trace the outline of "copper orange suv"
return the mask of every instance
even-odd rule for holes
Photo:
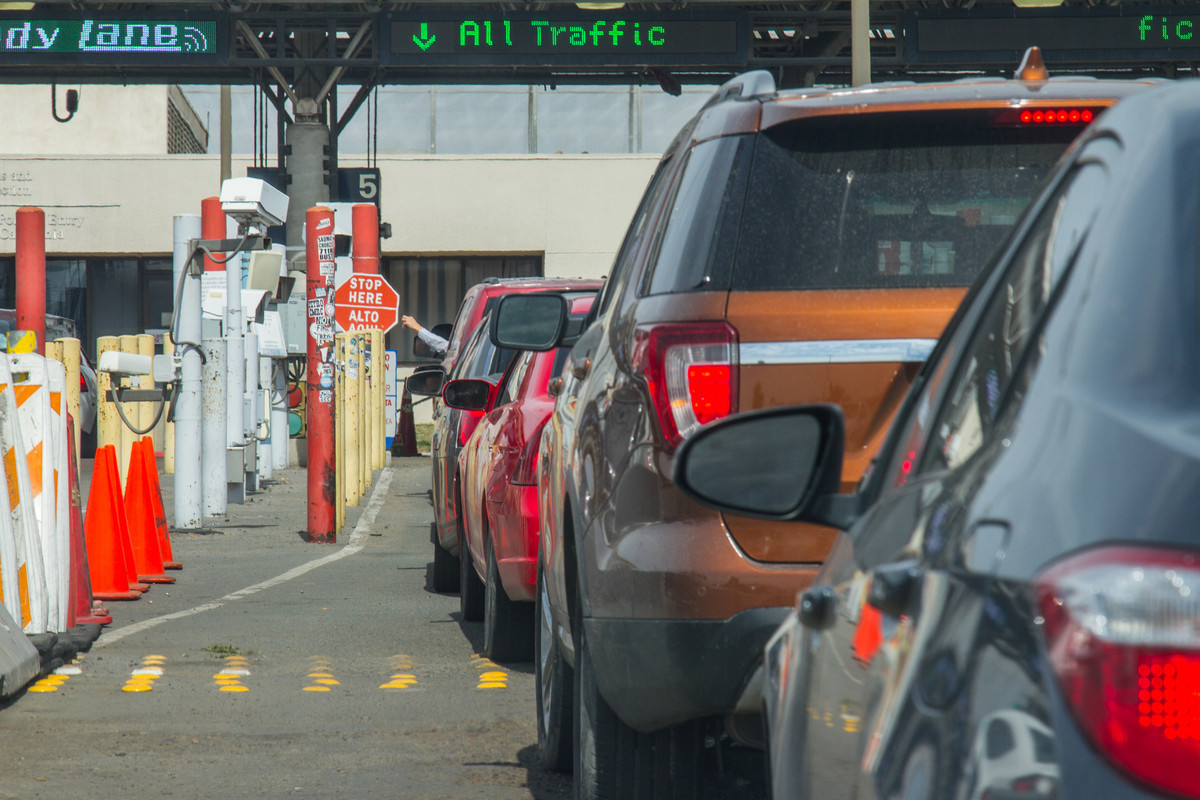
[[[799,403],[837,402],[846,411],[844,484],[854,485],[867,467],[912,379],[972,282],[1069,143],[1116,99],[1148,84],[1077,79],[984,79],[941,84],[879,84],[853,90],[777,90],[769,73],[752,71],[722,86],[668,148],[652,178],[585,329],[573,346],[542,443],[539,480],[542,532],[539,567],[537,652],[539,745],[544,764],[573,769],[580,797],[695,797],[703,780],[706,748],[728,739],[751,743],[761,734],[754,680],[765,642],[812,579],[833,538],[829,529],[757,521],[705,509],[684,496],[671,480],[674,449],[692,430],[735,411]],[[562,334],[527,324],[555,297],[529,296],[501,300],[492,337],[509,347],[553,347]]]

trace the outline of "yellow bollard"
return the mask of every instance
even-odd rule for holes
[[[372,388],[373,394],[372,417],[372,425],[374,441],[374,453],[373,468],[377,470],[386,466],[386,438],[385,403],[386,389],[385,348],[384,332],[378,328],[371,331],[372,343]]]
[[[171,410],[169,405],[163,409],[163,415],[160,423],[162,434],[163,470],[165,474],[174,474],[174,423],[166,421]],[[174,351],[174,345],[170,335],[165,333],[163,348],[165,354],[171,355]]]
[[[115,403],[109,399],[109,393],[112,387],[111,376],[105,372],[97,372],[98,387],[96,431],[97,435],[97,449],[111,444],[119,449],[122,424],[117,414]],[[119,349],[119,338],[114,336],[106,336],[97,338],[97,365],[103,353]]]
[[[137,403],[139,418],[138,429],[145,430],[151,428],[151,424],[155,419],[159,404],[153,401],[145,401]],[[141,334],[137,336],[138,353],[153,360],[156,348],[154,336],[150,334]],[[159,420],[147,434],[152,437],[155,453],[161,452],[163,447],[162,430],[162,420],[167,416],[164,408]],[[139,377],[139,388],[146,390],[154,388],[152,370]]]
[[[358,344],[359,340],[356,333],[347,333],[346,338],[346,386],[345,409],[346,413],[345,434],[346,493],[348,506],[357,507],[361,493],[362,483],[359,434],[361,429],[359,412],[360,354]]]
[[[345,334],[335,334],[334,352],[335,370],[334,420],[335,458],[335,493],[336,497],[335,518],[335,528],[339,532],[345,524],[346,514],[345,445],[345,398],[346,394],[345,377]]]
[[[134,443],[140,438],[129,425],[141,427],[140,403],[129,402],[120,404],[120,409],[124,414],[124,419],[118,418],[120,426],[119,444],[117,448],[118,465],[120,484],[123,491]],[[121,335],[119,339],[118,349],[123,353],[138,354],[138,337],[134,335]],[[123,378],[120,385],[128,387],[133,386],[134,382],[128,378]]]
[[[365,496],[367,487],[371,484],[371,472],[368,445],[370,428],[366,414],[366,402],[368,395],[367,387],[368,383],[367,361],[369,356],[365,331],[360,330],[356,333],[359,368],[357,413],[358,423],[359,489],[359,497]]]

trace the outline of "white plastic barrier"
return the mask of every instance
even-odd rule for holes
[[[3,462],[4,486],[8,493],[10,514],[4,515],[1,509],[0,534],[0,546],[0,577],[5,603],[15,620],[19,615],[24,633],[45,633],[49,628],[49,603],[42,546],[25,448],[18,423],[19,407],[9,355],[0,355],[0,458]]]
[[[40,660],[38,652],[5,607],[0,604],[0,697],[8,697],[18,692],[40,673]]]
[[[66,631],[70,568],[69,555],[69,528],[65,529],[59,524],[57,473],[66,470],[56,468],[60,464],[65,467],[65,455],[59,455],[59,443],[63,441],[63,434],[56,430],[62,420],[52,409],[52,395],[56,395],[60,401],[65,382],[65,372],[60,364],[36,354],[9,355],[10,368],[14,381],[14,389],[18,410],[18,423],[31,489],[30,495],[43,562],[47,604],[47,628],[29,632]],[[52,372],[56,373],[58,391],[54,392]]]

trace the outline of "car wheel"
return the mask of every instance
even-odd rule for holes
[[[695,721],[675,725],[654,733],[654,797],[675,800],[693,800],[699,796],[699,779],[703,741],[702,725]]]
[[[430,523],[433,527],[433,548],[434,552],[433,567],[433,591],[439,593],[455,593],[459,591],[460,577],[460,570],[459,559],[451,554],[438,543],[436,533],[436,523]]]
[[[494,660],[502,662],[530,661],[533,655],[534,622],[533,618],[534,604],[514,601],[509,598],[501,582],[494,548],[489,544],[487,548],[487,563],[484,587],[484,655]]]
[[[537,574],[537,599],[535,604],[535,684],[537,688],[536,701],[538,728],[538,752],[540,764],[545,768],[564,773],[571,771],[572,763],[573,675],[560,650],[554,636],[549,597],[545,585],[544,570],[539,559]]]
[[[618,798],[639,798],[649,796],[654,787],[651,766],[653,751],[644,745],[647,738],[627,726],[618,718],[598,691],[595,680],[595,673],[581,622],[576,628],[577,641],[574,698],[574,734],[575,738],[574,783],[576,800],[614,800]]]
[[[478,621],[483,618],[484,606],[484,590],[483,585],[474,568],[470,551],[467,545],[460,512],[458,527],[459,525],[459,573],[460,611],[465,621]]]

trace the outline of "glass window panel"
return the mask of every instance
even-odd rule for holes
[[[497,87],[439,87],[436,94],[436,153],[443,154],[523,153],[528,152],[528,100],[526,87]]]
[[[624,153],[630,150],[629,139],[630,94],[628,87],[599,87],[589,90],[576,87],[560,88],[554,91],[538,90],[536,96],[537,149],[539,153]]]

